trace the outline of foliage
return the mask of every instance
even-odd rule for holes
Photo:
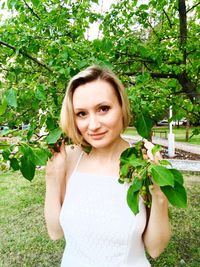
[[[135,144],[135,146],[127,149],[121,154],[120,161],[120,175],[119,182],[122,183],[126,182],[130,185],[127,194],[127,202],[130,208],[136,216],[139,211],[139,195],[141,195],[143,199],[146,206],[150,208],[151,204],[151,198],[150,187],[153,187],[154,184],[159,185],[161,189],[171,204],[177,207],[181,208],[185,208],[187,204],[187,196],[186,191],[183,184],[184,183],[183,178],[181,172],[175,169],[169,169],[165,167],[171,164],[166,160],[161,160],[157,162],[151,161],[147,156],[147,151],[144,145],[144,141],[140,141]],[[154,157],[159,150],[160,150],[160,146],[157,145],[152,148],[152,154]]]
[[[93,63],[111,67],[124,83],[127,88],[132,108],[133,122],[139,133],[150,139],[150,128],[164,116],[169,106],[173,105],[174,113],[177,119],[184,117],[194,122],[199,120],[199,70],[200,66],[199,49],[199,26],[198,22],[200,11],[199,1],[180,1],[165,0],[161,1],[149,0],[148,4],[140,4],[132,0],[116,1],[105,14],[94,10],[93,5],[97,5],[98,1],[87,0],[83,1],[33,0],[4,0],[1,4],[1,10],[9,10],[13,15],[0,23],[0,66],[2,70],[0,88],[0,125],[6,124],[12,129],[19,129],[22,123],[29,124],[30,128],[26,136],[21,136],[16,148],[11,147],[4,153],[11,156],[5,156],[5,161],[13,157],[11,166],[14,170],[20,168],[25,177],[31,180],[35,170],[34,151],[38,147],[45,163],[46,157],[43,153],[47,146],[42,141],[48,135],[46,140],[48,144],[59,137],[59,122],[60,109],[66,86],[71,77],[87,66]],[[100,24],[99,36],[92,40],[86,36],[90,25],[97,22]],[[29,172],[24,170],[25,160],[30,165]],[[6,133],[11,135],[15,132],[11,130]],[[185,10],[188,17],[183,17]],[[30,156],[26,155],[30,152]]]

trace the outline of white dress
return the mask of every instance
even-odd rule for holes
[[[119,184],[118,177],[79,172],[76,170],[83,153],[82,153],[70,178],[68,181],[67,190],[60,215],[60,222],[63,229],[66,242],[66,246],[64,252],[62,260],[61,267],[151,267],[147,259],[145,254],[143,242],[141,236],[144,230],[146,222],[146,213],[145,206],[140,198],[140,212],[135,216],[128,206],[126,201],[126,197],[128,186],[127,184]]]

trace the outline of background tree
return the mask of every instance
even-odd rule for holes
[[[11,128],[18,128],[22,123],[30,123],[30,129],[20,142],[18,151],[14,158],[10,155],[14,148],[13,146],[5,150],[3,154],[5,160],[10,160],[12,168],[16,169],[20,168],[26,178],[32,179],[36,165],[44,165],[47,159],[44,143],[40,141],[39,133],[42,127],[48,133],[47,142],[53,143],[62,135],[58,125],[60,108],[67,83],[71,77],[85,67],[94,63],[108,65],[118,74],[128,89],[133,111],[135,124],[139,133],[143,133],[148,139],[150,130],[155,122],[162,119],[168,108],[172,104],[177,118],[187,117],[191,122],[199,121],[199,75],[200,65],[199,32],[200,2],[180,0],[176,1],[168,0],[157,1],[151,0],[146,4],[139,4],[135,1],[127,0],[115,2],[107,13],[100,13],[91,8],[99,2],[95,0],[76,1],[40,0],[10,0],[2,2],[2,10],[7,8],[14,14],[0,24],[0,53],[1,83],[0,94],[1,98],[0,109],[0,124],[7,124]],[[86,33],[93,22],[98,22],[100,26],[100,36],[93,40],[88,39]]]

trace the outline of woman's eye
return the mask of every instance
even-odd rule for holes
[[[75,115],[78,117],[85,117],[86,115],[86,113],[84,112],[79,112]]]
[[[110,107],[108,106],[102,106],[101,108],[100,106],[100,111],[105,112],[109,111]]]

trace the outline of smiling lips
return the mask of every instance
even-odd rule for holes
[[[102,132],[104,133],[92,134],[90,134],[91,137],[96,140],[99,139],[100,139],[104,136],[106,132]]]

